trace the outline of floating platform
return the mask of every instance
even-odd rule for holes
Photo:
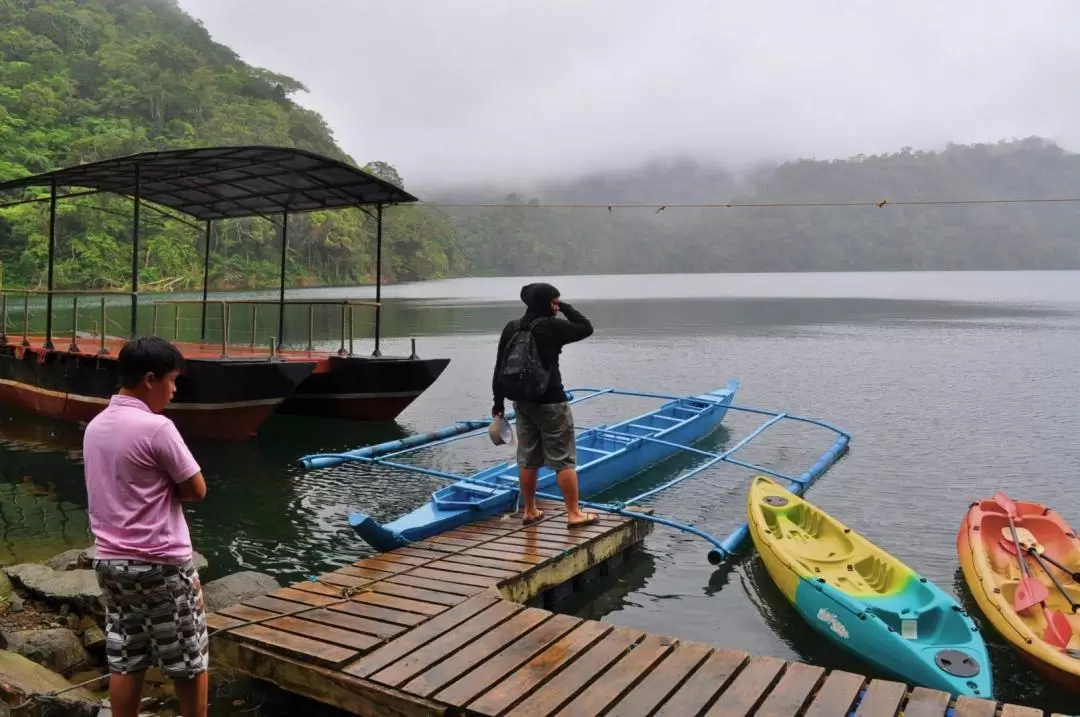
[[[209,616],[212,660],[301,695],[361,715],[416,717],[423,715],[670,717],[709,715],[789,717],[946,717],[1043,717],[1042,710],[967,698],[953,699],[946,693],[713,646],[551,612],[550,608],[580,585],[601,579],[645,540],[654,523],[628,516],[602,514],[598,524],[567,529],[561,504],[541,501],[547,517],[539,523],[523,527],[519,515],[486,519],[231,606]]]

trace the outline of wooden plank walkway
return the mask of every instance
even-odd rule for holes
[[[404,717],[424,715],[472,715],[520,717],[689,717],[693,715],[783,717],[943,717],[951,706],[956,717],[1043,717],[1041,710],[965,698],[952,702],[946,693],[730,650],[555,613],[538,607],[568,585],[602,575],[646,538],[652,523],[605,514],[598,525],[567,530],[561,505],[545,503],[546,520],[526,527],[516,519],[488,519],[354,564],[224,609],[210,616],[212,659],[291,691],[356,714]]]

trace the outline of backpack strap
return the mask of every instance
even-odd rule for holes
[[[534,319],[526,326],[524,317],[520,321],[519,319],[518,330],[527,330],[531,332],[537,323],[545,317],[538,317]]]

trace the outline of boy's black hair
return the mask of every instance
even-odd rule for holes
[[[152,372],[158,379],[175,370],[183,371],[184,365],[183,356],[173,344],[158,336],[136,337],[121,347],[118,358],[121,387],[131,388],[137,385],[148,372]]]

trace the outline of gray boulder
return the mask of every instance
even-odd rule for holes
[[[89,656],[78,636],[72,630],[61,628],[51,629],[25,630],[1,634],[0,640],[4,643],[3,647],[45,667],[60,673],[66,673],[89,662]]]
[[[88,569],[92,567],[90,549],[74,549],[62,552],[45,561],[43,564],[57,571],[64,571],[78,569]]]
[[[28,563],[4,568],[3,570],[13,583],[27,592],[32,596],[56,607],[66,603],[81,613],[103,614],[104,608],[101,599],[101,591],[94,571],[82,569],[58,571],[44,565]]]
[[[48,704],[53,707],[53,714],[61,714],[72,717],[93,717],[98,711],[100,705],[93,695],[84,688],[76,688],[55,696],[49,694],[73,687],[72,683],[60,675],[14,652],[0,650],[0,702],[16,705],[33,696],[39,696],[41,700],[40,705]]]
[[[280,588],[280,584],[273,576],[253,571],[242,571],[202,584],[204,606],[207,613],[212,613],[245,600],[266,594]]]

